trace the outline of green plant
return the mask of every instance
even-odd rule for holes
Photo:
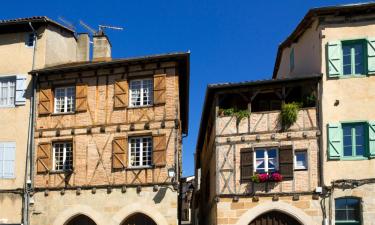
[[[304,96],[303,99],[303,107],[311,107],[315,106],[316,102],[316,97],[314,92],[312,92],[309,94]]]
[[[228,116],[235,116],[236,118],[237,126],[241,121],[242,119],[248,117],[250,114],[248,110],[240,110],[236,108],[229,108],[227,109],[220,109],[219,111],[219,115]]]
[[[292,102],[293,103],[288,103],[283,105],[281,111],[281,119],[283,128],[286,129],[293,125],[296,121],[298,116],[298,112],[301,106],[301,104],[300,103]]]
[[[252,182],[256,183],[260,183],[260,178],[259,174],[255,174],[252,176],[251,177]]]

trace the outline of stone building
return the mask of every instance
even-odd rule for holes
[[[200,184],[195,192],[195,201],[198,212],[199,224],[235,224],[239,225],[256,224],[271,224],[272,221],[280,223],[287,220],[292,224],[314,225],[321,221],[321,213],[319,201],[319,195],[315,192],[319,184],[319,163],[318,159],[319,149],[318,106],[315,99],[306,102],[308,96],[315,96],[318,92],[319,75],[299,78],[301,77],[279,80],[268,80],[249,82],[208,85],[197,144],[196,161],[196,176],[200,177]],[[301,101],[301,108],[296,111],[296,123],[288,125],[281,117],[281,106],[285,104],[293,104]]]
[[[31,163],[26,163],[31,149],[32,131],[29,123],[31,118],[30,104],[33,91],[31,77],[28,72],[34,69],[41,68],[61,63],[65,63],[85,60],[85,56],[78,54],[82,46],[82,41],[86,35],[76,36],[72,30],[46,17],[33,17],[31,18],[23,18],[0,21],[0,118],[0,220],[0,224],[27,224],[28,220],[27,214],[28,196],[27,191],[31,186],[31,179],[28,168]]]
[[[31,208],[31,224],[40,225],[71,225],[75,224],[118,225],[138,224],[151,225],[174,225],[178,223],[178,187],[181,174],[181,160],[182,138],[188,131],[189,53],[177,53],[122,59],[110,59],[110,44],[105,34],[98,34],[94,39],[94,54],[93,62],[67,64],[35,70],[30,73],[36,78],[37,102],[35,131],[34,178],[34,192],[32,199],[34,203]]]
[[[321,185],[325,187],[323,202],[325,206],[323,212],[325,224],[375,224],[374,180],[375,176],[375,121],[375,92],[375,57],[375,3],[367,3],[320,8],[310,10],[292,33],[279,47],[273,77],[277,79],[302,77],[307,74],[318,73],[323,75],[320,84],[320,97],[319,126],[322,131],[322,139],[320,143],[320,156],[322,172]]]

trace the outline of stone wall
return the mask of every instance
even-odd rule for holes
[[[160,225],[177,225],[177,192],[170,186],[160,186],[159,191],[154,191],[152,187],[143,187],[141,191],[137,192],[136,188],[127,188],[125,193],[122,189],[112,189],[110,193],[105,189],[98,189],[95,193],[91,190],[84,190],[78,195],[76,190],[66,190],[63,194],[59,191],[50,191],[47,196],[44,192],[37,192],[33,197],[35,203],[31,208],[31,225],[63,225],[68,221],[78,215],[82,214],[87,216],[93,220],[98,225],[119,225],[128,217],[135,213],[142,213],[148,216]]]

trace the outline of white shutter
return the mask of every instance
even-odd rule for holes
[[[26,78],[28,78],[24,75],[17,75],[16,82],[16,92],[15,101],[15,105],[25,105],[26,102],[25,91],[27,87],[26,86]]]
[[[14,170],[15,166],[15,147],[16,147],[14,142],[6,142],[8,143],[4,143],[4,156],[3,154],[4,160],[4,165],[3,169],[4,169],[3,173],[3,177],[6,178],[14,178],[15,176]]]
[[[327,45],[327,60],[326,58],[327,64],[327,72],[329,77],[336,77],[342,75],[342,51],[341,42],[339,41],[335,41],[333,42],[329,42]]]
[[[368,64],[367,62],[368,70],[368,74],[375,74],[375,38],[371,38],[367,40],[367,50]]]
[[[16,147],[15,142],[2,142],[4,143],[0,143],[0,178],[14,178],[15,176],[15,171],[14,173],[15,165],[15,153]]]

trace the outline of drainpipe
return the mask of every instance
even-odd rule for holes
[[[32,83],[30,100],[29,121],[28,137],[27,144],[26,160],[24,188],[24,197],[23,216],[23,221],[22,221],[24,225],[29,225],[29,212],[30,196],[30,192],[33,186],[33,175],[32,177],[33,169],[33,158],[34,136],[34,122],[35,102],[34,98],[35,94],[35,87],[36,81],[33,76],[31,80]],[[32,70],[36,69],[35,68],[35,61],[37,42],[37,32],[33,27],[31,22],[28,23],[32,31],[34,41],[33,45],[32,66]]]

